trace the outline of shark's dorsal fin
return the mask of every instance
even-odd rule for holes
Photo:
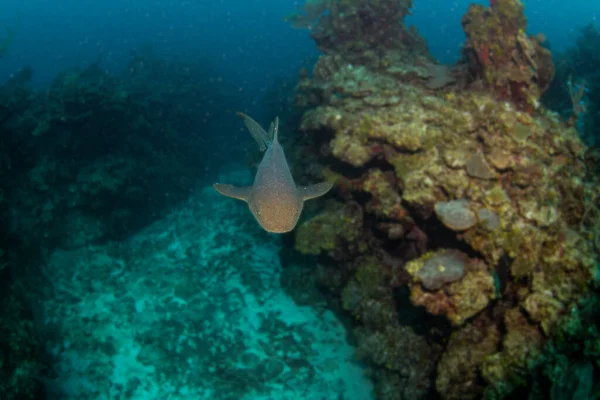
[[[213,185],[214,189],[221,194],[225,196],[233,198],[247,202],[251,192],[252,188],[251,186],[245,187],[238,187],[228,184],[217,184],[219,183]]]
[[[261,151],[266,150],[272,139],[272,135],[264,130],[260,125],[260,124],[247,115],[241,112],[236,112],[236,115],[243,119],[245,124],[247,128],[250,132],[252,136],[258,143]]]
[[[302,197],[304,201],[316,198],[321,196],[325,194],[333,187],[333,183],[329,182],[323,182],[307,186],[298,187],[299,192]]]

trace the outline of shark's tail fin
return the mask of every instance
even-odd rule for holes
[[[271,141],[275,141],[278,140],[278,134],[279,120],[278,115],[271,124],[269,132],[269,136]]]
[[[265,151],[268,146],[272,140],[273,136],[271,132],[273,124],[272,123],[268,134],[260,125],[260,124],[247,115],[241,112],[237,112],[236,115],[242,118],[246,126],[250,132],[252,136],[258,143],[261,151]]]

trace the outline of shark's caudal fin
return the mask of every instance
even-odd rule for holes
[[[267,133],[270,141],[272,141],[274,136],[274,131],[275,127],[274,122],[271,122],[270,125],[269,129]]]
[[[272,128],[272,133],[270,128],[271,140],[274,141],[278,140],[278,134],[279,120],[278,115],[275,119],[274,123],[272,122],[271,124]]]
[[[219,183],[213,185],[214,189],[221,194],[225,196],[241,200],[247,202],[252,188],[251,186],[247,187],[238,187],[228,184],[217,184]]]
[[[316,184],[302,187],[298,187],[299,192],[303,199],[304,200],[308,200],[316,198],[321,196],[325,194],[333,187],[333,183],[329,182],[323,182]]]
[[[247,115],[241,112],[237,112],[236,115],[243,119],[245,124],[247,128],[250,132],[252,136],[258,143],[261,151],[265,150],[273,139],[273,125],[272,123],[268,133],[260,126],[260,124]]]

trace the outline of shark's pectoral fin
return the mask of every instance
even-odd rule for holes
[[[228,184],[217,184],[219,183],[213,185],[214,189],[221,194],[225,196],[245,201],[248,201],[249,196],[252,188],[251,186],[245,187],[238,187]]]
[[[298,187],[303,200],[308,200],[316,198],[321,196],[325,194],[333,187],[333,183],[329,182],[324,182],[312,185],[303,187]]]

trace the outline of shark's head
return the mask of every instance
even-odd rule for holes
[[[303,207],[303,199],[295,193],[286,193],[285,191],[274,194],[272,193],[261,196],[260,193],[249,201],[249,206],[251,211],[263,229],[272,233],[284,233],[293,230],[297,223]]]

